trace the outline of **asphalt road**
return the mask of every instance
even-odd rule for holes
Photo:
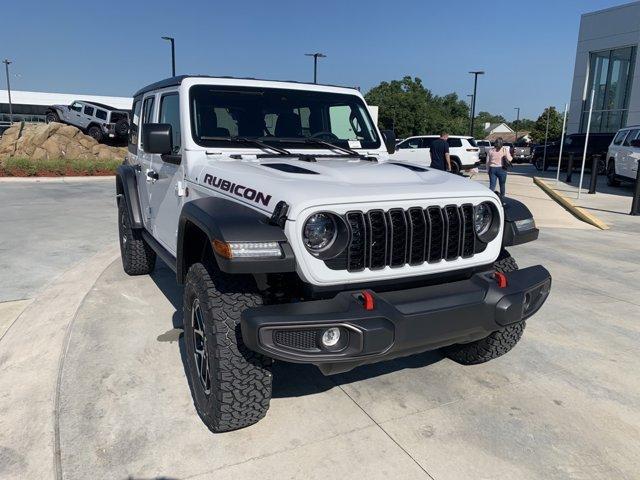
[[[115,182],[113,178],[92,178],[85,180],[69,180],[59,179],[36,181],[29,179],[25,181],[0,181],[0,271],[0,302],[31,298],[44,287],[73,265],[92,256],[117,240],[117,229],[115,199]]]

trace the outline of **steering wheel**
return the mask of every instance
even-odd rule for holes
[[[339,137],[331,132],[327,131],[321,131],[313,134],[308,138],[317,138],[331,140],[339,140]]]

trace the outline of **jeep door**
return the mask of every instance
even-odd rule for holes
[[[78,126],[80,123],[80,118],[82,115],[82,109],[84,105],[81,103],[76,101],[71,104],[65,112],[65,120],[69,123]]]
[[[152,155],[144,151],[143,133],[146,124],[153,123],[155,118],[155,94],[148,94],[141,100],[141,113],[139,120],[140,124],[140,132],[137,136],[137,162],[138,168],[136,169],[138,193],[142,212],[143,221],[146,229],[152,232],[153,228],[150,206],[150,186],[153,181]]]
[[[429,148],[424,148],[425,140],[431,140],[418,137],[414,137],[405,140],[396,146],[396,151],[392,157],[395,160],[406,161],[411,163],[430,164]]]
[[[178,221],[183,202],[183,183],[184,171],[181,164],[182,154],[181,125],[180,116],[179,95],[177,91],[166,91],[159,94],[158,117],[158,123],[171,125],[173,148],[171,154],[160,155],[156,154],[151,155],[151,167],[156,179],[149,184],[150,193],[149,198],[152,220],[154,237],[166,248],[172,253],[176,252]]]
[[[95,107],[88,105],[84,105],[82,115],[79,116],[78,125],[80,127],[85,130],[93,120],[93,118],[95,111]]]

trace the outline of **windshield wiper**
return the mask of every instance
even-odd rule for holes
[[[342,147],[334,144],[330,142],[319,139],[313,138],[306,138],[304,143],[323,145],[336,150],[341,151],[348,154],[348,155],[353,156],[361,157],[362,155],[356,151],[350,148],[346,147]]]
[[[352,149],[346,147],[342,147],[334,144],[330,142],[319,139],[307,137],[305,138],[270,138],[270,141],[282,143],[302,143],[322,145],[331,149],[337,150],[347,154],[351,156],[363,158],[365,156]]]
[[[261,148],[264,150],[269,150],[274,151],[278,154],[282,156],[293,156],[294,154],[285,149],[269,145],[261,140],[238,136],[232,137],[203,136],[202,139],[207,140],[219,140],[223,141],[244,143],[248,144],[252,144]]]

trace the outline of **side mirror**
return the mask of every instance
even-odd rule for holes
[[[389,154],[393,154],[396,150],[396,138],[395,133],[391,130],[382,130],[381,133],[388,152]]]
[[[145,152],[155,154],[159,154],[168,155],[172,154],[173,149],[172,136],[172,128],[170,124],[152,123],[142,125],[142,144]]]
[[[640,147],[640,139],[635,139],[630,141],[630,146],[635,147]]]

